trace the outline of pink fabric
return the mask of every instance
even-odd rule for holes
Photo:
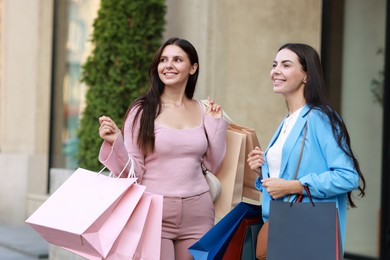
[[[228,123],[223,119],[219,119],[204,115],[205,110],[202,104],[198,100],[200,116],[203,120],[201,125],[197,127],[189,129],[177,129],[169,128],[156,124],[155,127],[155,145],[156,151],[152,154],[144,155],[136,143],[139,126],[139,122],[135,126],[134,136],[131,130],[135,111],[131,111],[125,122],[124,131],[124,139],[120,135],[111,147],[110,143],[103,142],[99,156],[99,160],[110,169],[113,173],[118,174],[123,168],[128,160],[128,156],[132,156],[135,166],[135,171],[141,184],[146,186],[148,192],[174,197],[188,197],[207,192],[209,188],[205,179],[202,173],[201,166],[202,161],[207,168],[212,172],[216,172],[220,167],[226,152],[226,131]],[[127,172],[123,174],[126,176]]]
[[[214,224],[214,207],[208,192],[200,195],[187,198],[180,198],[164,197],[163,216],[161,255],[161,260],[170,260],[174,259],[187,260],[193,260],[193,256],[189,253],[188,248],[203,236]]]

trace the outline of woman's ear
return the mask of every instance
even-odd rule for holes
[[[196,71],[198,67],[198,65],[199,64],[195,63],[191,66],[190,73],[190,75],[193,75]]]

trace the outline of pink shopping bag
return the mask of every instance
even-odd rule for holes
[[[90,259],[101,259],[106,257],[111,249],[115,241],[123,229],[145,190],[145,186],[134,185],[136,178],[113,178],[84,169],[79,168],[25,221],[28,223],[50,243],[67,249],[82,255],[88,255]]]
[[[163,196],[154,194],[151,195],[152,199],[151,204],[143,233],[139,244],[138,245],[135,256],[132,258],[135,260],[156,260],[160,259],[161,243],[162,216],[163,210]]]
[[[123,260],[131,259],[136,260],[140,259],[147,260],[147,259],[154,260],[160,259],[161,234],[162,220],[162,214],[163,196],[145,192],[143,195],[134,212],[131,216],[125,227],[115,243],[111,251],[107,257],[107,260]]]

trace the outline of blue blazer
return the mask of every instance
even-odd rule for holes
[[[315,108],[311,109],[306,105],[301,111],[299,116],[283,147],[280,171],[280,178],[288,180],[292,180],[297,166],[302,144],[302,140],[304,133],[304,127],[307,120],[307,130],[303,153],[298,173],[297,178],[304,186],[308,186],[314,201],[330,201],[335,202],[338,209],[341,235],[344,246],[347,203],[347,192],[357,189],[359,184],[359,176],[351,160],[338,145],[331,128],[328,118],[325,113]],[[269,214],[269,206],[271,198],[266,189],[262,187],[261,180],[257,177],[255,185],[262,193],[262,215],[265,222],[268,218]],[[265,162],[262,167],[263,178],[269,178],[269,171],[266,158],[268,150],[274,143],[279,135],[284,121],[283,121],[278,128],[271,140],[265,152]],[[302,201],[308,201],[307,195]]]

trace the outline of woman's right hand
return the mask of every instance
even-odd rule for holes
[[[259,174],[260,174],[260,167],[263,165],[264,161],[264,153],[260,148],[256,146],[248,155],[248,157],[247,161],[251,169],[252,170]]]
[[[112,144],[113,144],[116,139],[120,133],[120,131],[116,124],[115,123],[110,117],[106,116],[101,116],[99,119],[100,126],[99,129],[99,136],[104,140]]]

